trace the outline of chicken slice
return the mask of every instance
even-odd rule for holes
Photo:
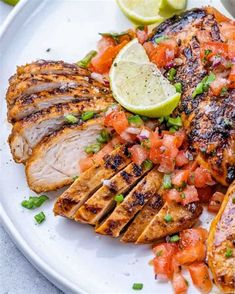
[[[162,180],[162,175],[157,169],[156,167],[148,173],[129,193],[125,198],[123,202],[118,205],[111,214],[95,231],[100,234],[109,235],[113,237],[118,237],[122,229],[129,223],[139,210],[141,210],[148,200],[154,196],[160,187]]]
[[[33,149],[44,137],[49,135],[53,132],[58,130],[62,128],[66,123],[65,115],[72,114],[79,118],[82,112],[89,111],[94,111],[95,113],[99,113],[108,107],[112,102],[112,98],[108,99],[99,99],[98,101],[95,99],[87,101],[77,102],[71,102],[64,104],[59,104],[31,115],[15,123],[12,130],[11,134],[9,137],[9,142],[12,154],[15,161],[21,163],[26,161],[31,154]]]
[[[96,91],[103,88],[103,90],[109,92],[108,88],[97,82],[89,77],[80,75],[57,75],[53,74],[49,75],[41,74],[34,76],[28,74],[25,78],[16,83],[10,84],[10,85],[7,91],[6,98],[9,106],[12,107],[15,103],[15,101],[23,96],[28,95],[35,94],[44,91],[49,91],[60,88],[63,92],[63,89],[72,88],[83,87],[83,86],[88,88],[93,86]],[[84,94],[88,93],[85,90]],[[98,89],[95,88],[98,87]]]
[[[224,200],[218,213],[211,225],[207,242],[208,246],[208,259],[209,265],[211,270],[216,284],[220,290],[224,293],[235,293],[235,216],[235,205],[234,201],[235,197],[235,180],[230,186],[225,196]]]
[[[139,212],[133,221],[129,226],[124,234],[121,239],[122,242],[128,242],[135,243],[145,228],[151,221],[164,204],[162,197],[156,193]]]
[[[55,215],[59,215],[64,216],[69,218],[73,218],[75,213],[79,208],[102,184],[104,180],[108,181],[107,180],[130,163],[130,158],[128,157],[128,153],[127,144],[114,150],[111,154],[104,157],[103,159],[103,163],[94,165],[89,169],[81,174],[79,178],[58,198],[54,206],[54,211]]]
[[[193,226],[197,221],[199,217],[202,212],[202,207],[198,202],[191,203],[185,206],[173,202],[170,204],[166,202],[164,205],[147,226],[138,238],[135,244],[147,243],[151,243],[162,238],[167,236],[189,228]],[[165,222],[164,218],[166,214],[170,214],[174,220],[171,222]]]
[[[149,167],[145,166],[139,166],[134,163],[130,163],[127,167],[115,175],[110,181],[109,185],[104,185],[91,196],[78,210],[75,215],[75,220],[78,221],[91,224],[95,224],[107,213],[114,207],[116,203],[114,199],[115,195],[125,193],[133,187],[139,179],[145,175],[150,169]]]
[[[29,187],[34,191],[38,193],[46,191],[52,191],[72,183],[74,177],[80,174],[79,165],[78,163],[80,159],[86,156],[84,149],[87,145],[95,143],[96,139],[103,128],[103,119],[94,119],[88,121],[81,125],[73,125],[64,127],[63,129],[53,133],[40,142],[33,150],[32,154],[26,164],[26,175]]]

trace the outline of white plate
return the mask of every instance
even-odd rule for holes
[[[50,194],[51,200],[36,211],[29,211],[21,207],[20,202],[32,194],[28,188],[24,173],[24,166],[13,163],[7,142],[10,126],[7,122],[4,97],[7,86],[7,79],[15,72],[16,66],[38,59],[61,59],[65,61],[72,62],[79,60],[85,53],[95,47],[99,38],[98,33],[112,30],[121,31],[130,27],[131,23],[122,15],[114,1],[39,0],[27,1],[23,0],[12,13],[0,34],[0,76],[1,118],[0,147],[1,167],[0,172],[1,204],[0,209],[3,223],[13,239],[28,259],[50,280],[67,293],[133,293],[132,286],[134,282],[144,283],[144,288],[140,293],[171,293],[170,284],[163,284],[155,282],[152,268],[148,264],[152,254],[149,246],[143,246],[125,245],[116,240],[106,237],[97,236],[91,227],[73,222],[60,217],[54,217],[52,211],[55,195]],[[219,1],[196,1],[189,1],[189,7],[194,7],[210,3],[223,12],[225,11]],[[35,225],[33,216],[42,209],[46,215],[46,221],[40,225]],[[208,226],[208,217],[206,214],[203,218],[203,225]],[[198,293],[191,285],[189,293]],[[45,51],[50,48],[50,52]]]

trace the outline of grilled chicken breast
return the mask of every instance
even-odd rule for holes
[[[116,173],[121,170],[130,163],[131,159],[128,157],[128,153],[127,144],[114,150],[111,154],[104,157],[103,159],[103,163],[99,164],[94,164],[94,166],[82,173],[78,179],[58,198],[54,206],[54,211],[55,215],[59,215],[64,216],[69,218],[73,218],[76,212],[79,208],[96,190],[100,188],[100,187],[105,179],[106,181]]]
[[[200,56],[200,32],[202,31],[207,34],[208,41],[221,41],[220,27],[212,14],[206,9],[194,9],[173,17],[165,21],[154,30],[150,37],[150,41],[154,42],[155,38],[163,36],[169,36],[175,38],[180,46],[180,58],[182,61],[182,65],[178,66],[175,81],[182,83],[183,87],[181,102],[178,111],[182,114],[184,126],[187,132],[190,148],[198,154],[198,160],[205,168],[209,169],[214,178],[220,183],[224,185],[229,185],[235,178],[235,90],[231,88],[223,99],[219,99],[211,95],[206,92],[197,96],[193,99],[192,94],[198,83],[208,74],[208,70],[203,66]]]
[[[11,135],[9,137],[9,142],[12,154],[15,161],[21,163],[26,161],[32,153],[33,148],[45,137],[58,130],[62,128],[66,123],[65,115],[72,114],[79,119],[82,113],[86,111],[94,111],[95,113],[99,113],[105,109],[112,103],[113,99],[107,97],[107,99],[102,99],[102,98],[98,100],[94,99],[86,101],[76,102],[71,102],[64,104],[60,104],[56,105],[35,113],[15,123],[13,127]]]
[[[111,178],[108,186],[104,185],[91,196],[78,210],[75,215],[74,219],[81,222],[86,223],[93,224],[97,224],[101,218],[105,216],[115,205],[116,203],[114,199],[115,195],[124,194],[132,188],[137,182],[142,177],[150,170],[150,167],[144,166],[139,166],[134,163],[130,163],[128,166]]]
[[[103,127],[102,119],[94,119],[86,122],[81,125],[75,125],[67,126],[60,130],[53,133],[40,142],[33,150],[32,154],[26,164],[26,175],[29,187],[34,191],[38,193],[48,191],[55,190],[64,186],[72,183],[74,177],[80,174],[79,166],[78,163],[81,158],[86,156],[84,149],[86,146],[96,142],[96,139]]]
[[[211,225],[208,240],[208,260],[211,271],[212,271],[215,282],[219,289],[224,293],[234,293],[235,285],[235,216],[235,205],[234,201],[235,197],[235,181],[229,188],[226,195],[221,207],[217,215],[213,221]]]
[[[148,173],[129,193],[124,199],[124,201],[117,205],[113,212],[105,220],[96,230],[96,232],[102,234],[106,235],[110,235],[113,237],[118,237],[123,228],[131,221],[138,211],[140,211],[149,199],[153,197],[157,192],[160,187],[162,180],[162,176],[160,172],[159,173],[156,167]]]
[[[85,77],[80,83],[72,81],[67,83],[63,85],[63,77],[59,76],[56,76],[56,79],[58,79],[58,83],[62,82],[62,86],[56,86],[56,89],[47,89],[47,91],[42,90],[37,93],[33,93],[21,96],[15,101],[13,106],[9,108],[8,115],[8,120],[13,122],[22,119],[27,116],[36,112],[46,109],[51,106],[63,103],[71,102],[75,102],[94,99],[97,99],[105,97],[110,100],[110,92],[108,88],[99,83]],[[67,81],[69,80],[66,76]]]

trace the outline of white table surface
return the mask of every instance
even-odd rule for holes
[[[8,235],[0,224],[0,294],[63,294],[60,290],[53,285],[33,267],[16,247]],[[13,8],[10,6],[5,4],[0,1],[0,27],[6,17]]]

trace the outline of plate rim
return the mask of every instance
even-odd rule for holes
[[[47,279],[53,284],[61,290],[71,293],[75,293],[84,294],[89,293],[86,291],[78,285],[72,282],[65,278],[54,269],[50,266],[40,257],[37,254],[23,238],[20,233],[15,227],[13,223],[10,218],[4,210],[0,198],[0,220],[1,224],[10,237],[13,242],[16,246],[31,264]],[[18,5],[14,7],[7,17],[3,23],[0,28],[0,43],[3,38],[5,34],[7,34],[8,29],[12,23],[17,17],[24,9],[31,0],[21,0]]]

